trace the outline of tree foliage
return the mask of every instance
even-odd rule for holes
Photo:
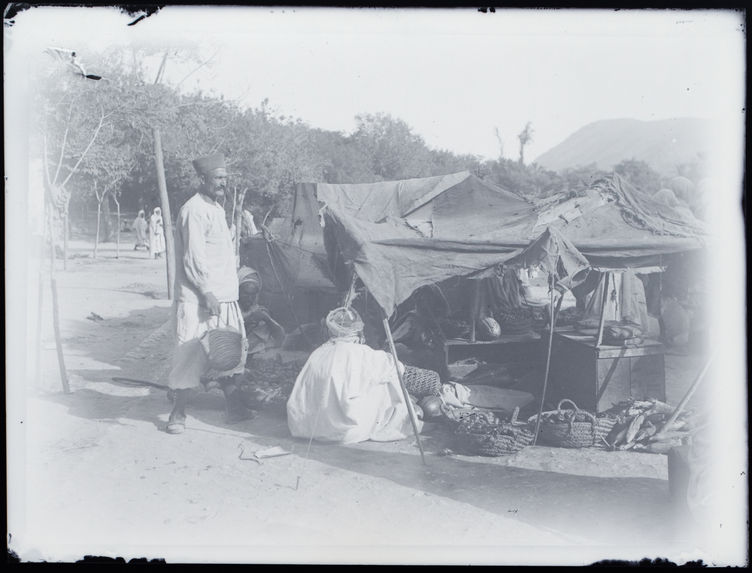
[[[199,185],[191,163],[195,157],[220,151],[229,159],[230,189],[246,190],[246,205],[260,219],[274,207],[276,216],[284,216],[289,211],[296,182],[361,183],[432,176],[466,170],[530,199],[540,199],[560,192],[580,193],[604,173],[593,166],[553,173],[536,164],[524,165],[524,148],[534,137],[529,121],[520,134],[520,162],[500,156],[492,161],[432,148],[403,120],[384,113],[356,115],[356,128],[349,134],[313,128],[299,119],[281,116],[266,99],[256,108],[244,108],[219,96],[199,92],[186,93],[178,87],[155,82],[154,71],[147,71],[142,62],[161,55],[150,49],[108,51],[89,64],[105,78],[98,82],[87,81],[53,67],[45,72],[37,97],[41,106],[40,144],[47,138],[49,169],[67,182],[75,201],[93,211],[97,205],[93,190],[95,180],[100,194],[106,189],[116,197],[127,214],[159,204],[153,144],[153,128],[158,127],[162,135],[166,180],[173,215]],[[661,182],[643,162],[626,161],[615,169],[636,185],[652,189]],[[204,65],[195,54],[169,54],[164,61],[179,57]]]
[[[662,179],[660,175],[649,166],[646,162],[640,160],[630,159],[621,162],[614,167],[613,171],[623,177],[633,185],[638,188],[652,195],[662,188]]]

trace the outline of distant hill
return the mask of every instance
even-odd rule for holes
[[[645,121],[630,119],[617,119],[597,121],[578,130],[558,145],[539,156],[535,161],[542,167],[555,171],[596,163],[600,169],[609,170],[624,159],[636,159],[645,161],[655,170],[666,176],[676,175],[676,164],[690,163],[700,153],[707,154],[710,149],[711,121],[694,118],[678,118],[669,120]]]

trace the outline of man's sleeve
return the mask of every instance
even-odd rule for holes
[[[179,222],[179,231],[183,240],[184,252],[182,263],[188,280],[203,294],[209,291],[208,286],[209,275],[206,257],[204,230],[204,223],[198,213],[189,212]]]

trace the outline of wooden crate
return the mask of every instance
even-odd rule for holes
[[[570,398],[581,408],[594,412],[600,412],[608,409],[615,403],[632,398],[637,399],[655,398],[665,402],[665,370],[663,345],[656,341],[647,340],[638,347],[596,346],[595,337],[579,335],[573,332],[555,332],[553,339],[551,362],[549,401],[555,402],[563,398]]]

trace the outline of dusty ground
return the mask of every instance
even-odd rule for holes
[[[312,444],[290,438],[283,413],[267,409],[252,421],[231,425],[225,422],[223,396],[215,391],[200,394],[191,409],[185,435],[171,436],[163,431],[170,405],[163,390],[113,384],[112,375],[160,380],[169,361],[169,312],[164,261],[147,260],[145,252],[130,251],[127,236],[119,259],[114,259],[114,245],[106,243],[94,261],[89,243],[74,240],[67,272],[58,272],[65,357],[71,380],[71,394],[61,393],[50,320],[44,320],[40,382],[29,390],[26,412],[25,532],[11,545],[24,560],[74,560],[86,555],[163,558],[169,561],[270,562],[588,563],[601,559],[669,558],[678,561],[696,558],[685,523],[671,511],[665,455],[531,447],[509,457],[438,456],[446,437],[442,424],[427,424],[424,434],[425,467],[413,440],[384,444],[368,443],[346,447]],[[699,367],[698,356],[668,356],[667,360],[668,400],[676,404]],[[281,446],[292,454],[257,462],[239,458],[270,446]],[[42,303],[49,309],[49,290]],[[103,320],[88,320],[92,312]]]

